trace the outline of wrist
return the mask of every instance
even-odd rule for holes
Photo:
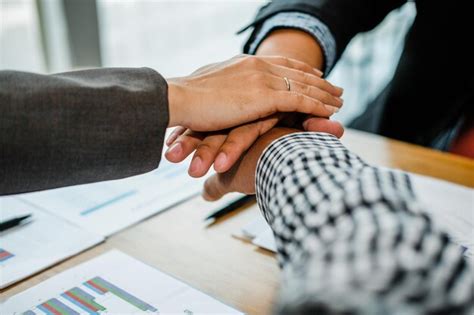
[[[299,60],[308,64],[317,69],[322,70],[324,63],[324,57],[323,52],[318,42],[309,34],[304,31],[296,29],[278,29],[270,33],[265,40],[263,40],[256,51],[256,55],[279,55]]]
[[[178,78],[170,78],[166,80],[168,84],[168,100],[169,116],[169,120],[168,127],[180,126],[184,123],[183,114],[185,111],[183,107],[186,103],[185,96],[185,89],[182,83],[182,79]]]

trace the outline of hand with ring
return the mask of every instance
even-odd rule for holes
[[[192,128],[177,127],[165,142],[170,147],[164,155],[169,161],[177,163],[182,161],[188,156],[195,151],[189,170],[189,174],[194,177],[200,177],[205,175],[213,164],[216,171],[220,173],[229,170],[234,164],[259,137],[277,125],[300,129],[309,123],[305,121],[309,117],[312,128],[327,132],[339,137],[343,135],[343,128],[340,123],[327,119],[342,106],[342,99],[340,99],[343,90],[334,86],[322,78],[320,72],[301,62],[299,71],[291,76],[278,72],[278,74],[283,74],[279,79],[275,78],[273,87],[293,95],[301,95],[300,93],[305,92],[320,103],[327,111],[322,110],[317,114],[310,115],[277,113],[228,129],[211,132],[198,132]],[[276,57],[267,57],[269,61],[286,62]]]

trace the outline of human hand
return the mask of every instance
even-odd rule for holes
[[[231,192],[238,192],[246,194],[255,194],[255,174],[258,160],[267,146],[276,139],[291,133],[299,132],[301,131],[297,129],[276,127],[270,130],[259,138],[246,153],[243,157],[239,159],[235,165],[231,169],[224,173],[218,173],[207,179],[204,185],[204,189],[202,195],[205,200],[212,201],[220,199],[224,195]]]
[[[166,144],[170,147],[164,156],[170,161],[176,163],[180,162],[193,152],[195,151],[188,173],[193,177],[200,177],[205,175],[214,162],[214,169],[219,173],[228,171],[257,139],[271,129],[278,123],[287,126],[297,126],[287,121],[283,114],[279,114],[229,130],[212,133],[204,133],[194,132],[181,127],[176,128],[167,140]],[[341,137],[343,133],[343,128],[340,123],[323,118],[312,118],[302,123],[309,129],[316,131],[322,131]],[[302,129],[301,124],[296,128]]]
[[[315,40],[313,36],[302,30],[281,28],[273,31],[261,42],[256,52],[256,56],[270,56],[277,55],[282,56],[303,62],[310,65],[312,67],[323,70],[324,60],[324,56],[323,51],[319,43]],[[306,131],[318,131],[320,123],[320,119],[316,117],[309,117],[304,121],[303,126]],[[288,117],[294,114],[288,113]]]
[[[233,127],[262,118],[267,117],[278,112],[299,112],[324,117],[330,117],[342,105],[342,101],[339,97],[343,91],[321,78],[321,72],[302,62],[283,57],[268,56],[262,57],[249,56],[243,55],[218,63],[201,68],[190,76],[168,80],[169,106],[170,127],[179,125],[197,131],[215,131]],[[291,91],[288,91],[284,76],[290,80]]]

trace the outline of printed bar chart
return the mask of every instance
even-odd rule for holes
[[[96,314],[100,311],[105,311],[106,309],[105,307],[95,302],[95,297],[91,295],[79,288],[76,287],[72,289],[61,294],[61,296],[67,300],[80,308],[90,314]]]
[[[85,291],[88,289],[99,296],[103,296],[109,294],[126,302],[139,310],[146,312],[158,312],[156,308],[117,286],[100,277],[95,277],[81,284],[86,288],[75,287],[60,294],[60,298],[52,298],[41,304],[34,309],[42,312],[36,312],[30,309],[22,314],[25,315],[37,315],[41,314],[52,315],[78,315],[82,313],[86,313],[92,315],[103,313],[107,313],[107,307],[97,302],[97,297]]]
[[[90,208],[84,210],[80,212],[80,215],[85,216],[90,214],[101,209],[102,208],[109,206],[124,199],[134,195],[138,192],[136,191],[131,191],[124,193],[113,198],[109,200],[103,202]]]
[[[9,259],[14,257],[14,254],[11,253],[7,251],[2,248],[0,248],[0,262],[3,262],[8,260]]]
[[[243,314],[238,311],[174,278],[119,251],[113,250],[91,260],[74,267],[55,276],[6,300],[1,307],[0,314],[49,315],[96,315],[115,314],[119,315],[148,314]]]
[[[143,311],[151,311],[156,313],[157,309],[145,302],[139,299],[131,294],[107,281],[100,277],[96,277],[84,283],[84,285],[92,289],[96,292],[100,294],[104,294],[108,292],[112,293],[119,298],[138,308]]]
[[[50,314],[57,315],[68,314],[75,315],[79,315],[79,313],[75,311],[57,299],[53,298],[44,303],[40,305],[38,305],[38,309],[49,315]]]

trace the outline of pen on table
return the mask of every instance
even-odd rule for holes
[[[232,202],[218,210],[210,214],[204,219],[205,221],[205,226],[208,226],[213,224],[216,220],[237,209],[244,205],[253,200],[255,200],[255,196],[251,195],[247,195],[247,196],[242,197]]]
[[[30,220],[29,220],[32,216],[32,214],[28,214],[22,216],[13,218],[0,223],[0,232],[13,228],[26,223],[30,222]]]

